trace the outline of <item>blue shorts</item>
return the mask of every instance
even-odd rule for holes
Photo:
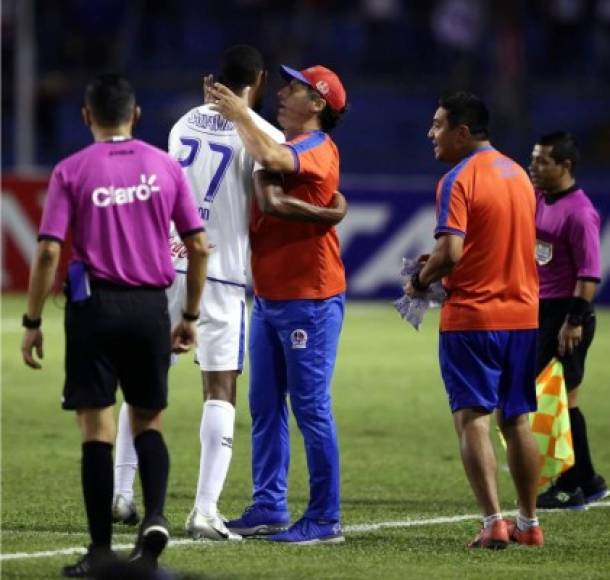
[[[489,412],[501,408],[503,415],[507,418],[537,410],[535,376],[537,330],[513,330],[511,331],[448,331],[440,333],[439,350],[440,367],[452,412],[465,408],[481,408]]]

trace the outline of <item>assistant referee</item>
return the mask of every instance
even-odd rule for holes
[[[65,315],[66,351],[63,409],[75,410],[82,437],[82,487],[91,540],[89,550],[76,564],[62,568],[65,577],[88,577],[115,558],[111,549],[113,480],[112,449],[116,430],[113,409],[118,382],[130,407],[134,442],[139,460],[145,515],[131,559],[154,567],[170,536],[163,513],[169,469],[169,456],[161,431],[161,412],[167,405],[167,379],[171,351],[187,352],[195,343],[199,303],[206,274],[208,247],[203,225],[195,206],[193,195],[178,163],[164,152],[132,137],[133,126],[141,114],[129,81],[117,75],[102,75],[87,86],[82,116],[93,135],[94,143],[57,164],[52,174],[39,233],[38,249],[30,275],[27,310],[23,317],[24,334],[21,348],[24,362],[35,370],[42,367],[36,357],[43,358],[42,309],[53,284],[63,242],[70,227],[73,249],[66,290],[68,298]],[[187,294],[183,318],[171,332],[165,291],[175,276],[167,239],[172,220],[188,251]]]

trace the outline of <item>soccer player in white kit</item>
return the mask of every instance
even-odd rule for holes
[[[200,213],[204,221],[210,244],[206,287],[202,298],[198,328],[197,358],[202,374],[204,401],[200,432],[201,447],[200,466],[195,505],[186,522],[186,530],[192,537],[219,540],[240,540],[240,536],[228,530],[217,510],[217,503],[225,481],[231,459],[235,414],[236,384],[242,369],[245,351],[247,269],[249,257],[249,242],[248,233],[254,161],[246,152],[233,124],[204,104],[189,111],[172,128],[169,138],[169,151],[181,164],[196,196]],[[262,99],[266,77],[262,57],[256,49],[248,46],[234,46],[223,53],[220,79],[248,103],[252,117],[257,125],[279,143],[284,141],[284,134],[254,112]],[[132,490],[137,461],[132,453],[126,410],[122,409],[119,424],[115,470],[115,520],[133,524],[137,521]],[[168,293],[170,317],[181,315],[185,293],[186,255],[179,236],[172,236],[171,245],[177,274],[176,281]],[[298,205],[300,220],[308,204],[292,198],[285,200],[285,214]],[[311,220],[323,219],[318,208],[312,207]]]

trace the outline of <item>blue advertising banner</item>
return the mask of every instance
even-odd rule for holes
[[[348,181],[345,185],[345,193],[349,203],[349,212],[338,228],[348,280],[348,297],[361,299],[387,299],[398,298],[402,293],[402,280],[399,274],[403,256],[414,257],[430,251],[434,244],[433,233],[435,222],[434,197],[434,182],[427,182],[424,187],[414,184],[410,191],[392,183],[375,184],[373,179],[368,183],[355,184]],[[590,198],[600,214],[601,220],[602,266],[602,281],[595,302],[610,305],[610,284],[608,280],[610,273],[610,195],[590,194]]]
[[[435,242],[432,236],[435,224],[434,195],[436,177],[429,175],[414,176],[344,175],[340,186],[350,202],[348,214],[338,228],[348,279],[348,297],[358,299],[394,299],[402,295],[402,281],[399,274],[403,256],[415,257],[430,250]],[[36,236],[48,179],[46,175],[33,177],[3,176],[2,191],[2,291],[21,291],[26,290],[30,264],[36,249]],[[597,304],[610,304],[610,180],[591,180],[582,184],[601,216],[602,268],[602,283],[596,299]]]

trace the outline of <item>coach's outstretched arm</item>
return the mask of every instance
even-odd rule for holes
[[[199,305],[207,274],[207,265],[209,249],[206,233],[198,232],[182,238],[187,251],[188,263],[186,277],[186,294],[185,309],[181,320],[172,332],[172,352],[183,353],[189,351],[196,343],[196,327],[199,316]]]
[[[280,173],[295,173],[296,169],[294,156],[291,150],[285,146],[278,143],[256,126],[248,110],[247,103],[225,86],[216,82],[209,90],[210,97],[214,100],[214,104],[210,105],[213,110],[217,111],[224,117],[233,122],[248,153],[261,165],[268,171]]]
[[[37,357],[43,359],[43,335],[40,328],[42,312],[46,299],[52,288],[58,265],[61,252],[61,244],[54,240],[43,239],[39,242],[36,255],[31,268],[27,301],[27,309],[24,319],[25,332],[23,336],[21,350],[23,359],[26,365],[39,370],[42,364],[35,360],[32,352],[35,347]]]
[[[258,207],[263,213],[287,220],[322,223],[332,226],[338,224],[345,216],[347,212],[347,201],[341,192],[336,191],[329,206],[318,206],[289,195],[285,194],[283,186],[283,181],[280,175],[263,171],[257,171],[254,176],[254,187],[255,197]]]

